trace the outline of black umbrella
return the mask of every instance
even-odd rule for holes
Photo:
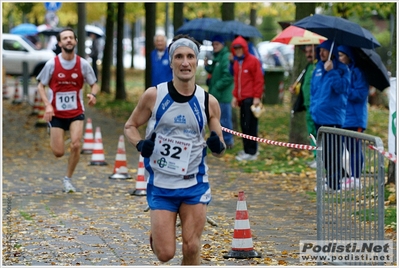
[[[175,31],[175,35],[182,34],[187,34],[194,38],[195,39],[200,42],[203,42],[203,40],[206,40],[207,35],[206,37],[205,29],[206,29],[212,24],[216,22],[220,21],[220,19],[214,18],[196,18],[185,23],[178,29]]]
[[[382,61],[380,56],[372,49],[358,48],[353,48],[352,50],[354,54],[356,64],[365,74],[368,83],[379,90],[382,91],[388,87],[390,87],[390,81],[389,77],[388,72]]]
[[[45,36],[53,36],[53,35],[55,36],[64,29],[62,28],[54,27],[56,28],[50,28],[44,29],[38,32],[38,34],[41,34]]]
[[[227,41],[231,41],[238,36],[248,37],[246,38],[258,37],[262,38],[262,35],[256,27],[244,23],[236,20],[231,20],[227,21],[219,21],[209,25],[205,30],[205,34],[207,35],[207,40],[212,40],[213,37],[217,35],[221,36]]]
[[[357,24],[345,19],[337,17],[317,14],[310,16],[306,17],[293,24],[295,26],[306,29],[313,32],[328,38],[338,45],[345,45],[353,47],[360,47],[373,49],[381,46],[375,38],[369,31]]]

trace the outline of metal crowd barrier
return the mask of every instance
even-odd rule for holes
[[[373,241],[384,240],[384,160],[382,154],[368,146],[383,148],[383,144],[381,138],[357,132],[328,127],[321,127],[318,132],[317,143],[317,240],[332,241],[343,241],[366,240]],[[339,263],[334,261],[334,265],[383,265],[383,263],[349,263],[344,261]],[[353,169],[353,176],[359,180],[354,180],[345,188],[345,180],[351,177]]]

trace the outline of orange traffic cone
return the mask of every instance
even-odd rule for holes
[[[144,196],[148,193],[146,191],[147,187],[147,183],[144,176],[145,172],[144,164],[144,160],[143,155],[142,157],[140,153],[139,163],[138,172],[136,183],[136,189],[128,192],[132,195]]]
[[[100,166],[107,165],[107,163],[105,161],[105,159],[103,147],[101,133],[100,127],[96,127],[95,139],[93,151],[91,160],[90,165],[96,165]]]
[[[92,154],[94,146],[94,138],[92,126],[92,122],[91,118],[87,118],[86,128],[85,131],[84,138],[84,142],[82,147],[81,154]]]
[[[234,258],[238,259],[255,258],[260,258],[261,254],[257,253],[253,248],[253,244],[249,220],[246,203],[243,191],[239,191],[237,206],[236,217],[233,239],[232,244],[232,248],[229,253],[223,256],[225,258]]]
[[[114,174],[110,176],[109,175],[109,179],[130,179],[132,178],[128,173],[126,155],[124,139],[124,135],[120,135],[118,145],[115,163],[114,166]]]
[[[45,106],[43,101],[41,101],[38,107],[37,121],[36,122],[35,126],[38,127],[44,127],[48,126],[47,122],[44,119],[45,110]]]
[[[12,103],[15,104],[21,104],[22,102],[22,96],[20,95],[19,88],[19,77],[15,77],[15,85],[14,98]]]
[[[41,99],[40,95],[37,89],[35,92],[35,96],[33,108],[31,115],[37,115],[39,112],[39,110]]]
[[[9,99],[8,92],[8,88],[6,74],[4,66],[3,67],[3,76],[2,80],[3,86],[2,85],[3,91],[2,91],[3,93],[3,99]]]

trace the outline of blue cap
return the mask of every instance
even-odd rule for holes
[[[217,35],[213,37],[211,41],[214,42],[215,42],[215,41],[223,44],[224,45],[225,43],[224,38],[222,36],[218,35]]]
[[[326,40],[320,44],[319,47],[320,48],[327,49],[325,50],[330,50],[332,45],[332,41],[330,40]]]
[[[352,61],[354,58],[354,54],[353,56],[352,50],[349,46],[341,45],[339,46],[338,46],[337,50],[340,52],[346,54]]]

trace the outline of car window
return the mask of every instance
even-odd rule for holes
[[[23,51],[27,52],[27,48],[26,50],[21,43],[15,40],[5,40],[7,39],[3,40],[3,48],[4,50],[19,51]]]

